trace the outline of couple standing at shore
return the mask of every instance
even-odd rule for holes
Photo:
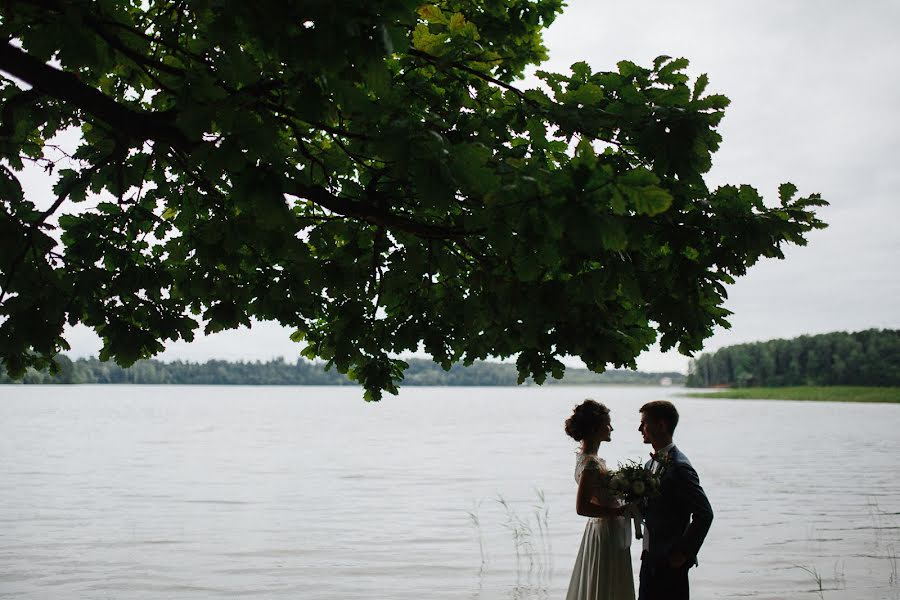
[[[673,443],[672,436],[680,418],[675,406],[667,401],[653,401],[641,407],[640,431],[646,444],[651,444],[654,450],[644,468],[659,476],[660,493],[638,507],[643,519],[643,549],[641,557],[639,600],[687,600],[689,596],[688,570],[697,563],[697,553],[711,525],[713,513],[696,472],[687,458]],[[602,441],[610,441],[613,429],[608,408],[593,400],[585,400],[565,422],[565,432],[582,445],[577,456],[575,478],[578,483],[576,512],[589,518],[568,590],[567,600],[634,600],[635,596],[630,552],[631,530],[627,515],[634,513],[633,507],[623,506],[606,487],[606,464],[597,452]]]

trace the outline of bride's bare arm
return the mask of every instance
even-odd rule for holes
[[[576,500],[576,511],[578,515],[589,517],[608,517],[623,516],[625,512],[623,507],[614,507],[602,506],[591,501],[594,496],[598,485],[600,481],[599,471],[595,470],[587,469],[582,473],[579,482]]]

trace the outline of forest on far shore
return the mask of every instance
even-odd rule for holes
[[[13,381],[0,364],[0,383],[53,384],[182,384],[217,385],[357,385],[334,369],[326,370],[324,363],[299,359],[292,364],[280,358],[267,361],[237,362],[210,360],[204,363],[176,361],[142,360],[125,369],[110,361],[101,361],[96,358],[80,358],[73,361],[62,354],[55,357],[60,371],[55,375],[30,369],[21,381]],[[456,386],[512,386],[517,384],[518,373],[514,364],[480,361],[468,367],[456,364],[447,372],[441,366],[427,359],[406,359],[409,364],[403,381],[403,385]],[[677,372],[653,373],[625,370],[611,370],[599,375],[583,369],[569,367],[562,380],[547,379],[547,383],[575,385],[602,384],[635,385],[684,384],[685,375]]]
[[[796,386],[900,386],[900,330],[871,329],[852,333],[837,332],[729,346],[712,353],[704,353],[691,362],[686,383],[688,387],[767,387]]]
[[[853,333],[837,332],[729,346],[700,356],[691,361],[688,375],[676,372],[653,373],[613,369],[599,375],[581,368],[568,367],[562,380],[547,378],[547,384],[590,385],[594,384],[649,385],[671,384],[695,387],[869,386],[900,386],[900,330],[872,329]],[[56,359],[59,369],[57,374],[30,369],[20,381],[12,380],[0,363],[0,383],[53,384],[173,384],[228,385],[355,385],[352,381],[334,369],[327,370],[324,363],[300,359],[292,363],[280,358],[264,361],[237,361],[211,360],[204,362],[142,360],[127,368],[91,357],[72,360],[60,354]],[[407,359],[409,365],[403,381],[403,385],[454,386],[512,386],[517,384],[518,373],[514,364],[485,361],[479,361],[468,367],[458,364],[446,371],[429,359]]]

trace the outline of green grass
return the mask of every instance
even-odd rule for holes
[[[712,391],[700,391],[682,394],[684,396],[695,398],[758,399],[810,401],[859,402],[900,403],[900,387],[827,386],[800,386],[796,387],[738,388],[725,389]]]

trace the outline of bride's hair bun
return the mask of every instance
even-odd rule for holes
[[[581,441],[594,432],[606,422],[609,420],[609,409],[603,404],[591,399],[587,399],[579,405],[575,407],[573,413],[565,422],[565,432],[576,441]]]

